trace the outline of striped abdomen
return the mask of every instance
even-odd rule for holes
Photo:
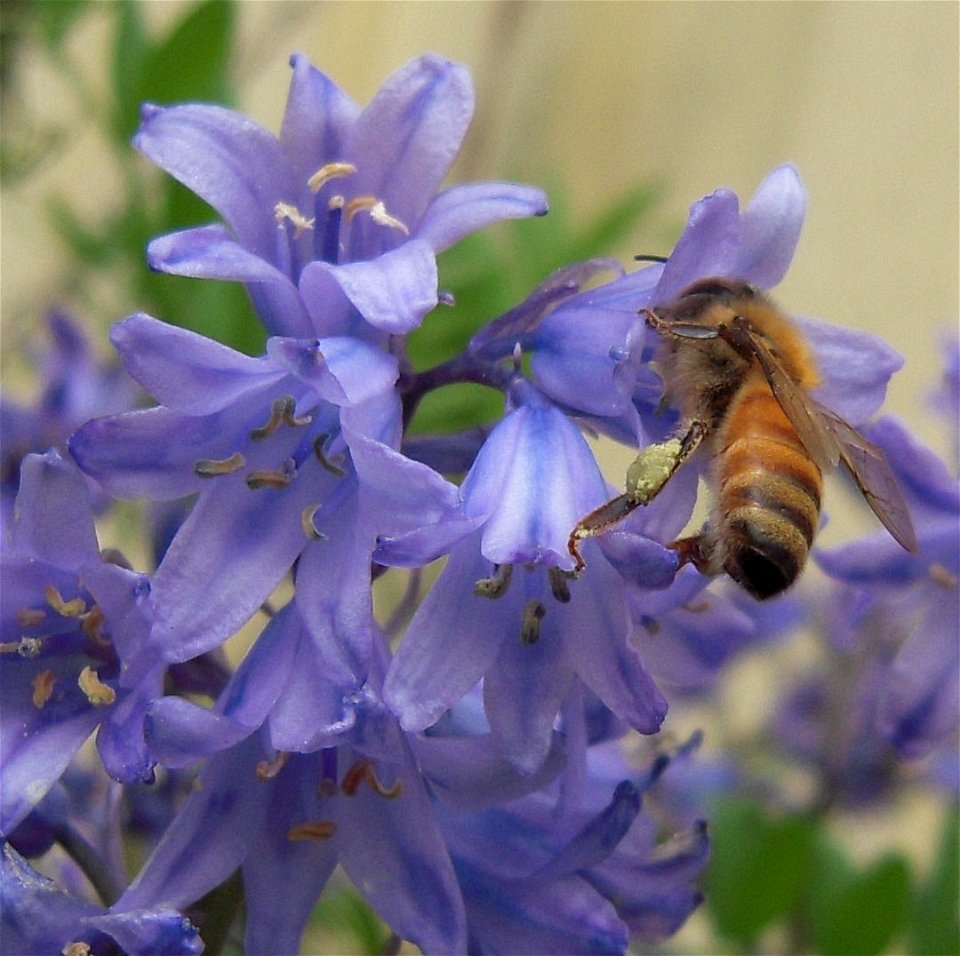
[[[822,486],[822,474],[805,449],[797,433],[760,373],[749,377],[729,407],[724,420],[716,462],[719,494],[714,561],[758,600],[774,596],[791,585],[805,565],[819,521]]]

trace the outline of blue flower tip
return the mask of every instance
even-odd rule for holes
[[[164,107],[150,102],[145,102],[141,105],[140,112],[141,122],[146,123],[164,111]]]

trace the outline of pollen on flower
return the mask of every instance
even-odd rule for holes
[[[44,595],[51,608],[57,613],[64,617],[80,618],[87,610],[85,602],[80,596],[69,601],[65,601],[56,588],[52,585],[48,585],[44,590]]]
[[[287,839],[292,842],[308,840],[326,840],[332,838],[336,832],[336,822],[329,820],[322,820],[318,821],[310,821],[299,824],[288,831]]]
[[[475,596],[493,599],[502,597],[508,591],[513,569],[511,564],[496,565],[493,576],[476,580],[473,588]]]
[[[354,796],[361,783],[366,782],[373,792],[386,799],[394,799],[402,793],[402,780],[397,779],[391,788],[385,788],[376,775],[373,763],[369,758],[359,758],[345,773],[340,785],[342,792],[349,796]]]
[[[540,635],[540,623],[546,613],[546,609],[543,603],[538,599],[532,597],[525,605],[521,617],[521,631],[520,635],[521,643],[528,646],[538,642]]]
[[[315,194],[330,180],[351,175],[357,172],[357,168],[352,163],[341,161],[334,161],[326,164],[318,169],[308,180],[308,188]]]
[[[78,677],[77,683],[93,707],[107,706],[114,703],[116,699],[116,693],[114,689],[101,681],[98,674],[88,665],[83,668]]]
[[[257,763],[255,771],[257,779],[262,781],[274,778],[288,761],[289,753],[282,751],[270,760],[262,760]]]
[[[306,218],[295,206],[282,202],[277,202],[274,207],[274,216],[278,226],[282,227],[285,221],[289,221],[294,227],[294,238],[300,238],[305,232],[313,229],[315,222],[314,218]]]
[[[56,677],[52,670],[45,669],[34,676],[32,683],[33,690],[32,697],[32,703],[38,709],[42,709],[52,695]]]
[[[241,452],[235,452],[227,458],[218,460],[209,459],[199,460],[194,464],[194,473],[200,477],[214,477],[235,472],[243,468],[247,461]]]
[[[360,196],[352,199],[345,206],[346,221],[350,222],[358,212],[365,211],[369,213],[371,220],[380,225],[396,229],[404,235],[409,235],[409,229],[402,221],[388,213],[384,203],[373,196]]]

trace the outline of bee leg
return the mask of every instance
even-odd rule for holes
[[[568,550],[576,564],[573,574],[578,575],[584,570],[586,564],[579,550],[579,542],[584,538],[599,534],[612,525],[622,520],[644,502],[627,494],[622,494],[600,506],[582,518],[573,529],[568,540]]]
[[[679,568],[691,562],[701,574],[709,574],[710,556],[706,551],[707,542],[703,533],[675,540],[668,547],[677,551],[680,561]]]

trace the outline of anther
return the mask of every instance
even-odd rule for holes
[[[528,646],[537,642],[540,636],[540,623],[546,612],[544,604],[538,599],[529,599],[524,607],[521,618],[521,643]]]
[[[89,956],[91,949],[89,944],[81,940],[70,942],[61,951],[61,956]]]
[[[335,779],[324,777],[317,786],[317,794],[322,797],[334,797],[338,792],[338,787]]]
[[[299,239],[306,231],[314,229],[315,218],[306,219],[296,206],[282,202],[277,202],[274,208],[274,215],[278,226],[282,227],[285,221],[290,221],[294,228],[294,238]]]
[[[354,165],[348,162],[339,161],[327,163],[315,172],[308,180],[308,187],[313,193],[317,193],[327,182],[335,178],[341,178],[356,173],[357,169]]]
[[[52,696],[53,688],[56,678],[52,670],[46,669],[36,675],[33,679],[32,684],[33,688],[32,699],[33,705],[38,709],[42,709],[45,704]]]
[[[342,477],[346,474],[345,470],[341,467],[333,460],[327,456],[326,449],[328,443],[331,437],[329,433],[323,433],[315,438],[313,444],[313,450],[315,456],[323,468],[337,477]]]
[[[337,827],[335,822],[331,820],[321,820],[319,821],[310,821],[299,824],[288,831],[287,839],[292,842],[311,840],[326,840],[332,838],[336,832]]]
[[[99,605],[94,604],[89,611],[80,617],[82,633],[94,644],[103,647],[109,646],[111,641],[102,634],[102,627],[105,621],[105,616]]]
[[[271,411],[270,416],[266,424],[251,431],[249,436],[256,441],[263,440],[271,435],[283,424],[295,427],[299,426],[308,425],[312,422],[312,416],[307,415],[298,417],[295,414],[295,399],[288,395],[274,400],[271,405]]]
[[[66,602],[56,588],[49,584],[44,590],[44,595],[51,608],[57,613],[64,617],[69,617],[78,618],[82,616],[87,610],[85,602],[82,598],[78,597]]]
[[[957,577],[951,574],[942,564],[937,563],[930,566],[929,570],[929,574],[935,583],[947,588],[956,589],[960,583]]]
[[[289,486],[296,474],[295,469],[280,470],[270,469],[258,469],[250,471],[246,477],[246,485],[252,490],[267,488],[283,489]]]
[[[274,778],[280,771],[286,763],[289,756],[288,752],[281,751],[271,760],[262,760],[257,763],[255,773],[258,780],[263,781]]]
[[[372,221],[380,225],[396,229],[405,235],[409,235],[409,228],[400,220],[388,213],[382,200],[378,200],[373,196],[359,196],[349,201],[344,208],[346,221],[350,222],[357,213],[363,211],[368,212]]]
[[[77,681],[78,685],[88,699],[89,703],[95,707],[106,706],[114,703],[116,699],[116,693],[114,689],[101,681],[98,674],[87,664],[80,673]]]
[[[246,458],[238,451],[227,458],[218,460],[211,459],[199,460],[194,464],[194,471],[197,476],[205,478],[218,476],[232,473],[241,469],[246,465]]]
[[[38,626],[43,623],[46,618],[46,612],[41,609],[22,608],[16,612],[17,623],[19,627],[25,629]]]
[[[555,566],[548,567],[548,579],[552,595],[559,603],[568,603],[570,599],[569,581],[572,576],[571,572],[565,571]]]
[[[323,540],[326,536],[317,530],[314,521],[316,515],[320,509],[320,505],[311,505],[304,508],[301,514],[301,526],[307,538],[311,540]]]
[[[402,791],[402,780],[397,779],[391,788],[385,788],[377,777],[373,763],[369,758],[360,758],[345,773],[340,786],[343,793],[349,796],[354,796],[361,783],[366,782],[373,792],[386,799],[395,799]]]
[[[510,564],[496,565],[492,576],[475,581],[473,589],[475,596],[493,599],[502,597],[508,591],[513,569],[511,563]]]

